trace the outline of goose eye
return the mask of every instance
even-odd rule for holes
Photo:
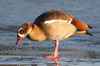
[[[20,30],[19,33],[22,34],[24,33],[24,30]]]

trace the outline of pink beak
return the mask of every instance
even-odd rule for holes
[[[16,45],[18,45],[22,39],[23,38],[18,36],[17,38]]]

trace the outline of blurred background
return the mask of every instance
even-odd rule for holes
[[[35,19],[41,14],[46,11],[51,10],[57,10],[64,11],[83,21],[88,24],[92,26],[94,28],[89,30],[93,35],[92,37],[84,34],[77,34],[72,36],[68,39],[67,39],[60,41],[59,51],[63,58],[64,57],[75,57],[76,59],[76,55],[78,57],[95,59],[100,58],[100,23],[100,0],[0,0],[0,51],[1,55],[22,55],[20,54],[26,55],[30,55],[34,56],[38,55],[39,56],[44,55],[46,54],[51,54],[54,47],[53,41],[52,41],[34,42],[27,39],[28,38],[23,39],[23,40],[17,47],[15,44],[17,37],[17,31],[18,27],[24,23],[30,22],[34,22]],[[51,52],[49,53],[48,50],[51,50]],[[27,51],[31,50],[30,51],[30,52]],[[37,54],[35,53],[36,51],[37,53]],[[33,53],[31,52],[34,51]],[[39,52],[42,51],[41,53]],[[69,54],[71,55],[68,55]]]

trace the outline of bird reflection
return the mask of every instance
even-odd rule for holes
[[[55,62],[56,66],[59,66],[59,61],[58,63],[59,58],[57,57],[58,58],[53,58],[53,59]]]

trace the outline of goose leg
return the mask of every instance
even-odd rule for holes
[[[53,54],[49,56],[45,56],[45,58],[51,58],[52,59],[60,57],[59,56],[58,50],[59,44],[59,40],[55,40],[55,46],[54,53]]]

